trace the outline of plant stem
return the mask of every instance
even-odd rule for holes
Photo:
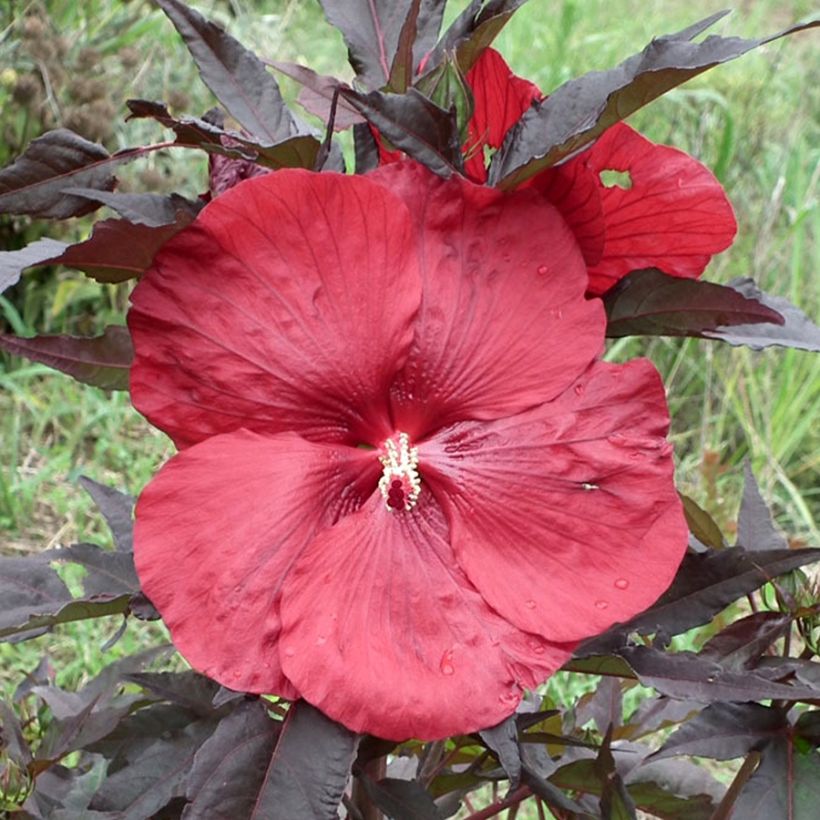
[[[370,761],[362,767],[360,775],[354,780],[351,800],[362,820],[383,820],[383,815],[381,811],[370,799],[363,782],[365,777],[375,781],[381,780],[386,775],[386,756],[382,756]]]

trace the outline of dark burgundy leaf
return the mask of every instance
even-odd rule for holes
[[[130,756],[126,764],[109,774],[93,798],[90,808],[97,810],[119,812],[116,816],[122,820],[135,820],[152,817],[175,797],[184,797],[187,780],[197,752],[216,727],[216,719],[201,719],[190,723],[179,729],[168,729],[158,738]]]
[[[648,698],[641,703],[632,715],[626,728],[630,739],[636,739],[655,732],[660,729],[679,724],[689,719],[689,717],[702,709],[702,704],[672,699],[662,696]]]
[[[147,193],[134,194],[100,191],[84,188],[66,188],[65,193],[91,200],[112,209],[120,216],[132,223],[154,227],[159,227],[178,223],[183,213],[189,215],[192,220],[205,204],[201,201],[195,202],[175,193],[167,196]]]
[[[387,778],[374,782],[365,777],[363,781],[365,789],[372,802],[392,820],[443,820],[443,816],[429,792],[418,781]]]
[[[414,48],[417,32],[417,26],[421,0],[410,0],[405,19],[400,31],[394,56],[391,64],[388,82],[389,90],[398,93],[404,93],[412,83],[414,75]],[[439,2],[438,5],[443,13],[445,2]]]
[[[243,157],[251,156],[252,152],[241,150],[241,144],[232,147],[224,146],[222,139],[227,133],[221,125],[208,119],[188,116],[176,117],[171,114],[166,105],[160,102],[138,99],[128,99],[126,104],[130,112],[128,119],[141,118],[149,118],[155,120],[167,128],[173,130],[177,137],[177,143],[191,147],[200,147],[207,150],[223,152],[230,156]]]
[[[816,748],[801,753],[787,738],[781,738],[765,748],[758,768],[742,789],[731,817],[746,820],[815,820],[820,802],[820,752]]]
[[[820,710],[815,709],[804,713],[799,717],[795,726],[796,733],[803,739],[816,746],[820,747]]]
[[[284,103],[276,82],[259,59],[219,26],[211,22],[179,0],[156,0],[182,37],[197,64],[202,79],[229,113],[254,137],[268,145],[279,143],[299,133],[299,127]]]
[[[19,767],[24,768],[31,762],[32,756],[30,747],[24,736],[19,720],[9,705],[4,700],[0,700],[0,752],[16,763]]]
[[[212,700],[212,705],[215,709],[219,709],[226,704],[245,697],[245,693],[232,690],[224,686],[219,686]]]
[[[308,112],[322,119],[326,124],[329,120],[329,115],[332,100],[337,88],[350,88],[347,84],[333,77],[318,74],[308,67],[293,63],[270,60],[269,65],[299,83],[302,87],[297,100]],[[363,117],[348,103],[341,96],[338,101],[334,125],[334,131],[344,130],[357,123],[365,122]]]
[[[308,818],[312,820],[336,820],[338,807],[344,791],[359,742],[359,736],[331,720],[305,701],[299,701],[291,706],[260,791],[254,801],[249,820],[264,820],[269,817]]]
[[[726,14],[720,12],[680,32],[655,39],[640,53],[629,58],[614,69],[589,73],[564,84],[542,101],[534,104],[509,131],[501,148],[493,159],[489,173],[489,183],[506,189],[514,188],[541,171],[566,159],[589,145],[608,128],[668,91],[716,65],[732,60],[765,43],[786,35],[820,25],[818,20],[794,26],[767,38],[750,40],[712,36],[697,44],[691,40]]]
[[[768,507],[761,495],[750,465],[747,460],[744,466],[744,490],[738,517],[737,534],[737,543],[750,551],[781,549],[788,548],[788,543],[786,539],[775,527]]]
[[[690,532],[697,538],[699,542],[715,549],[720,549],[726,546],[721,530],[713,518],[692,499],[683,494],[679,493]]]
[[[0,639],[37,630],[43,631],[58,623],[113,614],[121,614],[127,611],[129,598],[138,588],[131,554],[107,551],[89,544],[78,544],[67,548],[40,553],[24,558],[0,557]],[[74,598],[57,573],[51,566],[51,562],[79,563],[88,572],[83,579],[84,595]]]
[[[719,339],[733,345],[744,345],[757,350],[774,345],[820,352],[820,328],[815,324],[798,308],[784,298],[771,295],[760,291],[750,278],[737,278],[729,282],[728,286],[747,298],[756,300],[765,306],[779,313],[785,322],[773,324],[768,322],[719,328],[705,333],[706,337]]]
[[[127,390],[133,351],[130,335],[126,327],[108,326],[100,337],[79,337],[64,335],[26,338],[16,337],[9,334],[0,334],[0,350],[38,362],[71,376],[82,383],[110,390]]]
[[[68,244],[49,238],[42,238],[18,250],[0,252],[0,293],[16,284],[20,278],[22,271],[30,267],[50,263],[68,248]]]
[[[69,130],[61,128],[50,132],[32,141],[23,154],[13,163],[0,171],[0,213],[26,214],[46,218],[63,219],[88,213],[96,209],[97,205],[85,199],[62,194],[65,187],[80,186],[102,190],[112,190],[116,182],[111,173],[112,159],[107,150],[100,145],[89,141]]]
[[[561,667],[562,671],[578,672],[584,674],[608,676],[615,676],[621,678],[635,678],[634,673],[626,662],[621,658],[615,655],[598,655],[592,652],[599,639],[591,639],[580,644],[577,653],[580,657],[575,657]],[[601,644],[611,643],[615,646],[621,646],[626,637],[621,637],[619,633],[613,636],[613,632],[606,632],[603,637],[608,639]]]
[[[687,721],[671,735],[659,750],[652,755],[653,760],[679,755],[693,755],[720,760],[726,760],[744,756],[750,751],[759,749],[786,731],[787,723],[782,710],[763,706],[756,703],[715,703],[706,707],[695,717]]]
[[[28,796],[23,806],[25,817],[34,820],[113,820],[110,815],[88,810],[88,805],[104,774],[104,759],[97,757],[87,771],[79,768],[69,768],[62,765],[53,765],[38,774],[34,783],[34,789]]]
[[[725,790],[704,768],[686,760],[652,760],[648,763],[642,762],[624,776],[628,792],[638,808],[653,816],[675,820],[710,820]]]
[[[400,149],[441,176],[448,177],[461,167],[462,159],[457,125],[453,113],[442,109],[415,89],[411,89],[405,94],[393,94],[374,91],[368,94],[363,94],[350,90],[344,90],[340,92],[395,148]]]
[[[708,331],[716,332],[729,326],[753,323],[783,323],[783,317],[777,312],[756,300],[745,296],[733,288],[704,281],[671,276],[653,268],[631,272],[608,291],[603,298],[608,317],[607,336],[614,337],[641,335],[689,336],[709,338]]]
[[[189,669],[183,672],[134,672],[123,675],[123,680],[137,684],[151,694],[169,702],[180,705],[194,713],[203,717],[212,716],[218,708],[213,703],[213,699],[220,687],[216,682]]]
[[[777,612],[757,612],[730,624],[706,643],[699,653],[699,657],[717,661],[725,668],[736,672],[751,666],[771,645],[788,631],[792,620],[791,616]]]
[[[599,683],[594,692],[581,699],[576,708],[576,726],[583,727],[589,720],[593,720],[600,734],[605,735],[611,726],[617,727],[621,725],[623,717],[623,700],[620,680],[614,677],[605,677]]]
[[[762,676],[748,671],[738,673],[727,670],[718,664],[688,652],[669,653],[645,646],[622,647],[619,652],[635,672],[642,684],[653,688],[662,694],[675,698],[698,701],[705,704],[724,701],[747,702],[767,699],[796,700],[810,700],[820,698],[820,688],[803,684],[791,685],[773,682]]]
[[[465,74],[473,65],[481,54],[492,42],[513,14],[527,0],[472,0],[453,22],[430,54],[424,65],[425,70],[433,70],[444,60],[446,55],[456,52],[458,65]]]
[[[264,783],[266,772],[281,724],[270,718],[262,700],[241,703],[227,716],[221,720],[215,731],[196,752],[187,785],[186,796],[190,802],[183,814],[185,820],[234,820],[251,817],[255,800]]]
[[[111,531],[117,550],[121,552],[133,552],[133,516],[134,498],[113,488],[101,484],[86,476],[80,476],[79,482],[93,500],[105,519]]]
[[[321,0],[321,4],[329,22],[341,32],[348,47],[349,59],[358,79],[368,91],[386,86],[391,74],[391,67],[396,56],[403,27],[415,0]],[[445,5],[444,0],[421,0],[414,26],[416,31],[415,42],[410,53],[411,72],[421,58],[432,46],[438,34]]]
[[[51,658],[47,655],[43,655],[37,665],[31,672],[27,672],[24,679],[19,683],[15,689],[13,697],[13,702],[18,703],[28,696],[36,686],[46,686],[53,683],[56,673],[52,663]]]
[[[354,136],[355,158],[355,173],[362,174],[374,169],[379,166],[379,153],[377,143],[368,123],[361,123],[354,126],[353,130]]]
[[[612,724],[608,728],[594,764],[594,768],[601,782],[601,793],[599,802],[601,816],[613,820],[636,820],[636,808],[634,802],[626,789],[622,776],[617,770],[611,748],[612,730]]]
[[[632,632],[647,634],[661,631],[673,636],[708,622],[721,610],[742,596],[750,593],[777,576],[820,559],[820,549],[764,551],[749,553],[739,547],[713,552],[686,555],[671,586],[655,605],[625,624],[614,627],[602,635],[584,642],[575,653],[580,657],[604,654],[626,643],[628,635]]]
[[[520,783],[522,770],[521,757],[518,740],[518,729],[515,717],[511,716],[497,725],[479,732],[480,737],[496,756],[507,775],[510,782],[510,789],[516,789]]]

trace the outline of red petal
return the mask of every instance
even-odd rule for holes
[[[491,606],[519,627],[554,641],[577,640],[601,632],[616,621],[624,621],[652,604],[671,582],[687,544],[687,529],[673,481],[671,447],[665,439],[668,422],[663,386],[653,366],[644,359],[624,365],[595,364],[574,386],[553,402],[520,415],[490,423],[457,424],[420,446],[420,471],[442,503],[451,525],[453,549],[468,577]]]
[[[361,177],[284,170],[241,183],[215,199],[188,228],[167,244],[134,292],[128,321],[137,351],[131,381],[132,399],[139,410],[182,445],[243,427],[267,434],[291,429],[314,439],[380,441],[392,431],[385,406],[389,383],[405,359],[420,298],[420,283],[415,241],[406,207],[386,190]]]
[[[240,431],[214,437],[181,452],[167,463],[142,492],[136,508],[135,561],[144,592],[160,612],[180,653],[197,669],[234,690],[276,693],[292,699],[298,694],[282,672],[279,659],[279,605],[284,575],[313,536],[341,515],[354,509],[374,490],[380,466],[371,452],[309,443],[290,433],[267,437]]]
[[[416,440],[442,425],[467,418],[488,419],[509,415],[553,398],[573,382],[602,350],[605,319],[600,302],[583,300],[587,284],[586,267],[570,230],[552,206],[533,190],[504,194],[495,189],[476,186],[460,178],[442,180],[415,163],[389,164],[370,175],[406,199],[419,222],[424,281],[422,305],[407,365],[392,388],[394,426]]]
[[[281,643],[283,669],[303,697],[351,729],[399,741],[411,737],[430,739],[475,731],[497,723],[513,712],[520,699],[521,686],[534,687],[566,661],[574,647],[554,645],[515,629],[487,606],[458,568],[448,542],[447,525],[435,500],[424,491],[412,512],[389,512],[378,495],[360,510],[319,535],[305,551],[286,580],[282,606],[283,634]]]
[[[474,112],[469,124],[466,145],[465,171],[468,177],[479,183],[484,183],[488,177],[485,167],[484,147],[499,148],[507,132],[529,107],[533,101],[542,99],[542,95],[537,86],[515,75],[498,52],[490,48],[486,48],[465,77],[473,93],[474,101]]]
[[[720,183],[706,167],[685,153],[669,146],[656,145],[628,126],[620,124],[609,129],[584,156],[588,167],[596,174],[606,170],[627,171],[631,178],[631,188],[600,186],[607,232],[603,258],[590,271],[590,291],[599,295],[632,270],[656,266],[670,275],[693,278],[700,275],[713,255],[731,245],[737,227],[731,206]]]

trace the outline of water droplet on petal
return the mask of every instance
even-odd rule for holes
[[[442,674],[449,676],[454,674],[455,670],[453,663],[453,651],[448,649],[442,656],[440,664],[440,670]]]
[[[529,599],[525,601],[525,606],[530,609],[534,609],[536,607],[536,603],[533,599]]]
[[[607,609],[609,604],[606,600],[600,599],[595,602],[595,605],[597,609],[603,610]]]
[[[295,649],[291,647],[288,647],[284,649],[284,655],[287,657],[293,657],[295,654]]]
[[[615,582],[615,587],[619,589],[624,590],[629,587],[629,581],[624,578],[618,578]]]
[[[531,638],[528,642],[529,648],[536,654],[543,654],[545,650],[544,646],[542,642],[535,638]]]
[[[546,275],[549,271],[548,267],[545,265],[540,265],[537,269],[537,274],[542,276]]]
[[[327,639],[325,635],[321,635],[317,636],[316,644],[320,646],[325,644],[327,640]]]
[[[576,395],[576,396],[580,396],[583,394],[584,390],[584,386],[581,384],[576,384],[573,389]]]

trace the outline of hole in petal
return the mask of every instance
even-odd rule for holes
[[[612,169],[605,169],[599,172],[599,177],[603,185],[608,188],[617,187],[627,190],[631,189],[633,184],[631,175],[629,171],[620,171]]]

